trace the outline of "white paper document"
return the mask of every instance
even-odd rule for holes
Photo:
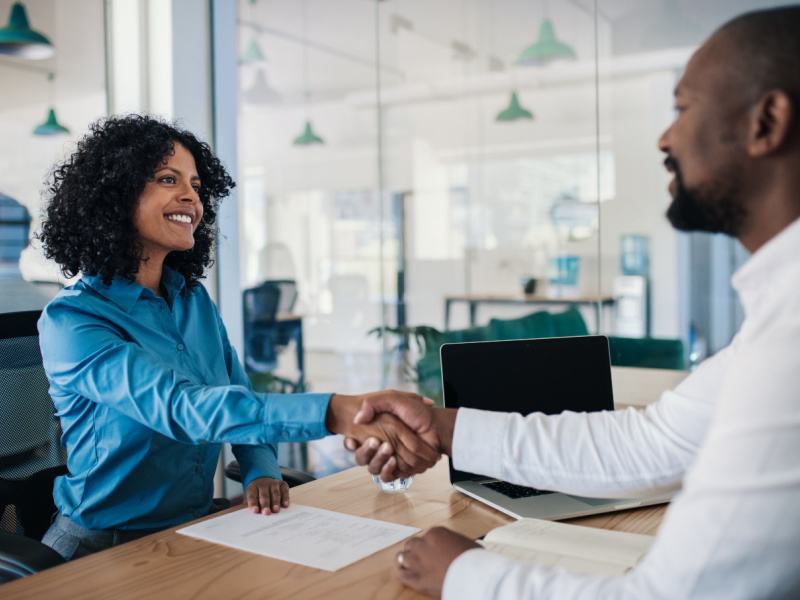
[[[180,529],[178,533],[216,543],[282,560],[329,571],[336,571],[344,567],[417,533],[421,529],[299,505],[293,505],[276,513],[267,516],[251,513],[246,509],[237,511]]]

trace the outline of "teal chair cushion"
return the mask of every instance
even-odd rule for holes
[[[611,364],[615,366],[683,370],[685,366],[684,349],[683,342],[679,339],[637,338],[626,338],[609,336],[609,341]]]

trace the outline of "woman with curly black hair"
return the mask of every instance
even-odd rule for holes
[[[43,540],[66,558],[79,557],[210,513],[219,508],[212,500],[213,478],[222,442],[230,442],[240,464],[249,510],[269,514],[289,505],[288,485],[281,481],[274,442],[316,439],[336,431],[364,441],[369,436],[397,442],[399,476],[439,458],[393,418],[364,427],[351,424],[363,398],[326,394],[296,394],[291,398],[254,392],[231,344],[217,310],[199,280],[212,261],[217,203],[235,185],[209,147],[190,133],[154,118],[133,115],[96,122],[72,155],[52,172],[44,222],[39,236],[46,256],[55,260],[67,276],[82,275],[78,283],[62,291],[46,308],[39,322],[42,355],[52,397],[61,420],[70,474],[55,479],[54,496],[59,513]]]

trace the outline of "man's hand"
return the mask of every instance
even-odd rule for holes
[[[426,443],[438,452],[450,454],[457,410],[432,408],[433,401],[414,394],[407,394],[402,398],[378,393],[365,395],[363,404],[354,419],[355,423],[368,423],[381,413],[390,413],[400,419]],[[345,447],[350,450],[356,450],[356,462],[360,465],[366,465],[370,474],[379,475],[385,482],[402,476],[395,467],[393,460],[394,447],[389,444],[380,444],[376,439],[370,439],[361,445],[354,439],[345,439]]]
[[[370,439],[376,440],[374,445],[366,445],[375,451],[379,448],[391,448],[390,456],[383,459],[382,463],[386,468],[386,473],[392,473],[392,478],[407,477],[424,471],[433,466],[439,459],[440,453],[429,445],[418,435],[392,414],[385,413],[375,416],[369,422],[355,423],[356,413],[366,404],[374,399],[378,405],[387,404],[401,406],[413,404],[422,405],[420,397],[415,394],[390,390],[355,396],[334,395],[331,399],[326,417],[326,426],[329,431],[342,434],[349,438],[354,446],[363,445]],[[379,442],[385,443],[382,447]]]
[[[398,572],[397,577],[404,585],[420,593],[437,598],[441,596],[445,576],[452,562],[465,551],[481,547],[472,540],[443,527],[437,527],[426,532],[423,536],[410,539],[405,545],[404,551],[397,557]]]
[[[253,513],[260,513],[267,515],[274,513],[278,513],[281,507],[288,508],[289,504],[289,487],[286,482],[269,477],[259,477],[251,481],[248,485],[245,491],[245,496],[249,509]]]

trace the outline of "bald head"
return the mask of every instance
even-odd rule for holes
[[[790,6],[746,13],[724,24],[706,43],[711,46],[718,45],[724,46],[725,59],[722,63],[745,101],[754,101],[768,90],[780,90],[786,93],[791,99],[796,117],[793,128],[797,131],[800,127],[800,80],[800,69],[797,65],[800,54],[800,5]]]

